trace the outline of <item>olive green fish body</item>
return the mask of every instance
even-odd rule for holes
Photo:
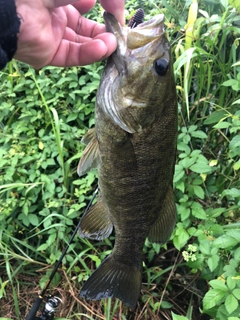
[[[95,300],[114,296],[122,300],[124,304],[134,308],[136,304],[141,288],[142,268],[142,249],[147,236],[151,242],[166,242],[170,236],[175,223],[175,208],[172,187],[174,169],[177,129],[177,111],[175,87],[169,45],[163,30],[163,16],[160,15],[132,30],[128,28],[121,28],[112,15],[105,13],[105,22],[108,30],[114,33],[118,40],[118,48],[109,59],[102,78],[97,95],[95,118],[96,127],[87,138],[88,145],[80,162],[78,170],[80,176],[93,166],[98,166],[98,174],[100,194],[100,198],[98,202],[88,214],[82,218],[80,235],[94,239],[102,239],[109,236],[114,225],[115,233],[115,245],[112,253],[92,275],[85,284],[81,292],[81,296]],[[155,66],[167,62],[167,66]]]

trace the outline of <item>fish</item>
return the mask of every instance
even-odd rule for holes
[[[96,96],[95,115],[95,128],[90,129],[84,137],[82,142],[86,144],[77,169],[79,176],[83,175],[93,168],[97,168],[99,193],[97,201],[81,219],[79,233],[81,237],[96,240],[101,240],[109,237],[114,227],[115,235],[115,244],[111,253],[92,274],[84,284],[79,295],[88,300],[97,300],[114,297],[119,299],[129,308],[135,309],[140,294],[142,283],[143,247],[147,237],[150,242],[165,243],[170,237],[175,225],[176,215],[176,207],[174,202],[173,181],[178,123],[177,100],[170,46],[164,30],[164,14],[159,14],[145,22],[139,22],[132,27],[126,26],[122,27],[111,13],[104,12],[104,18],[107,31],[113,33],[117,39],[117,50],[108,58]]]

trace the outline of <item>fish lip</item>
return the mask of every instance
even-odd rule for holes
[[[115,52],[118,57],[122,56],[122,57],[126,54],[127,50],[139,48],[155,40],[161,38],[164,34],[164,14],[159,14],[144,22],[139,24],[134,28],[127,26],[122,27],[112,14],[105,11],[103,15],[105,21],[106,31],[113,33],[116,37],[118,44],[116,52]],[[120,63],[118,61],[118,66]]]
[[[107,32],[111,32],[111,33],[115,34],[116,37],[118,33],[122,37],[123,35],[123,28],[120,24],[111,13],[105,11],[103,15]],[[141,30],[146,28],[149,29],[153,29],[158,27],[164,23],[164,14],[159,14],[146,21],[139,24],[134,28],[132,29],[131,27],[125,26],[124,29],[127,29],[131,31]]]
[[[159,14],[154,17],[137,25],[134,29],[148,28],[152,28],[157,27],[162,24],[164,23],[164,18],[165,18],[163,14]]]
[[[113,14],[110,13],[105,11],[103,14],[104,22],[105,20],[106,31],[109,32],[110,32],[116,35],[116,31],[117,32],[121,34],[122,33],[121,30],[122,28],[120,24],[116,19]]]

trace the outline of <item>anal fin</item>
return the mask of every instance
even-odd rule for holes
[[[158,217],[151,227],[149,233],[148,238],[150,242],[161,243],[165,243],[170,237],[176,222],[176,206],[174,202],[174,198],[173,191],[172,187],[170,186],[167,192],[161,209]]]
[[[80,223],[79,234],[81,237],[86,238],[97,240],[101,240],[106,238],[111,234],[113,227],[113,226],[108,214],[107,209],[104,205],[101,199],[99,199],[98,202],[93,205],[82,218]]]

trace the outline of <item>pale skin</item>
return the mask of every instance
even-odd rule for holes
[[[20,32],[18,38],[18,48],[14,58],[27,63],[31,65],[35,68],[40,68],[46,65],[65,67],[87,65],[104,59],[110,55],[116,48],[117,43],[114,35],[106,32],[105,26],[94,21],[87,19],[82,15],[90,10],[95,4],[96,0],[82,0],[78,1],[74,0],[16,0],[17,11],[21,19],[21,23]],[[99,0],[105,11],[112,13],[123,26],[125,21],[124,14],[124,8],[125,0]]]

